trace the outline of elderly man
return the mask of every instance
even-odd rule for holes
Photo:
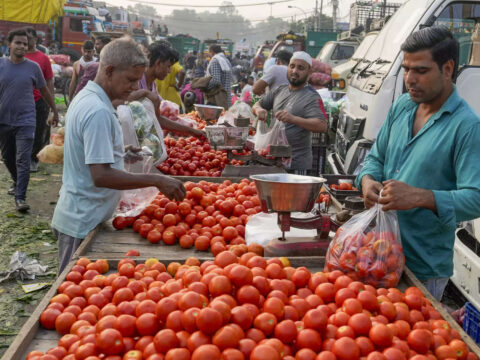
[[[227,95],[226,103],[218,103],[214,105],[223,106],[227,110],[231,105],[231,96],[232,74],[232,67],[230,62],[223,52],[223,51],[220,45],[214,44],[209,47],[209,50],[211,58],[210,62],[207,68],[206,75],[212,77],[208,85],[208,89],[212,89],[216,87],[220,86],[226,91]]]
[[[291,59],[288,67],[287,76],[289,84],[279,86],[273,91],[268,92],[260,101],[256,103],[252,109],[254,113],[260,121],[266,121],[268,110],[273,110],[274,119],[284,122],[288,142],[292,149],[292,162],[289,170],[294,173],[301,174],[306,174],[306,171],[312,168],[313,157],[312,153],[311,132],[327,132],[327,123],[322,113],[321,108],[322,101],[317,92],[307,84],[311,71],[312,58],[306,52],[300,51],[294,53]]]
[[[120,198],[120,190],[131,189],[154,186],[171,199],[182,200],[187,193],[181,182],[166,176],[154,174],[132,174],[124,171],[124,148],[122,130],[112,103],[113,99],[127,99],[131,92],[138,89],[138,83],[144,74],[148,62],[140,46],[134,40],[123,38],[110,43],[102,50],[98,72],[94,82],[89,82],[71,103],[66,116],[63,183],[52,221],[52,228],[58,240],[60,272],[64,269],[73,254],[87,234],[99,224],[112,216]]]

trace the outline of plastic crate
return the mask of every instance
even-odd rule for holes
[[[468,301],[465,306],[465,314],[463,326],[464,331],[478,344],[480,344],[480,312]]]
[[[327,147],[322,145],[312,145],[312,169],[307,171],[308,176],[319,176],[325,171],[326,157],[326,153]]]

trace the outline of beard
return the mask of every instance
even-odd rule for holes
[[[291,78],[293,77],[289,74],[287,74],[287,78],[289,82],[292,86],[299,86],[303,85],[307,82],[308,76],[307,74],[304,78]]]

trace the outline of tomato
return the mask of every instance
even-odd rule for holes
[[[407,337],[407,341],[410,348],[414,350],[418,353],[425,354],[429,349],[433,340],[433,334],[429,331],[425,329],[413,329]]]
[[[372,325],[370,317],[364,313],[359,313],[352,315],[348,321],[348,324],[353,330],[357,336],[362,335],[368,335],[371,327]]]
[[[250,355],[250,360],[263,360],[267,359],[272,360],[279,360],[282,358],[281,357],[277,350],[273,347],[269,345],[257,345],[252,351]]]
[[[293,320],[284,320],[280,322],[275,326],[274,333],[275,337],[277,338],[284,343],[288,344],[293,342],[296,338],[297,334],[297,328]]]
[[[97,352],[97,348],[95,344],[91,343],[87,343],[87,344],[80,345],[75,351],[75,358],[78,360],[84,360],[88,357],[91,356],[95,356]]]
[[[393,336],[392,330],[390,328],[383,324],[377,324],[373,326],[372,326],[370,330],[369,331],[369,336],[373,343],[378,346],[387,347],[391,345],[392,344]]]
[[[352,360],[359,359],[360,355],[360,349],[357,344],[354,340],[348,337],[342,337],[334,342],[332,348],[332,352],[336,355],[339,360]]]
[[[124,255],[127,256],[139,256],[140,254],[138,250],[132,250],[134,249],[127,251],[128,252]]]
[[[55,327],[55,323],[56,319],[61,313],[62,312],[57,309],[53,308],[46,308],[42,313],[40,317],[40,321],[43,327],[47,329],[54,329]]]
[[[124,354],[122,360],[142,360],[142,354],[140,351],[136,350],[131,350]]]
[[[212,308],[207,307],[201,310],[196,318],[196,324],[199,330],[207,334],[212,334],[218,330],[223,324],[223,319],[222,314],[218,311]]]
[[[76,320],[76,316],[70,312],[63,312],[56,317],[55,322],[55,328],[60,334],[65,335],[65,334],[69,333],[71,327]]]
[[[122,216],[118,216],[114,218],[112,224],[113,225],[115,229],[120,230],[124,229],[128,224],[126,218]]]
[[[283,301],[278,298],[274,297],[273,297],[266,300],[263,306],[263,311],[272,314],[278,319],[276,320],[280,320],[283,318],[284,314],[284,305]],[[326,318],[325,321],[326,323]]]
[[[217,346],[209,344],[204,344],[195,349],[192,354],[191,360],[220,360],[221,358],[221,353]]]
[[[212,344],[216,345],[221,351],[227,348],[236,348],[237,345],[241,337],[239,337],[235,329],[232,325],[226,325],[219,329],[212,338]]]
[[[243,329],[246,330],[250,328],[253,322],[254,317],[252,313],[244,306],[236,306],[238,307],[234,307],[231,311],[231,322],[232,322],[238,325]]]
[[[321,350],[321,345],[322,343],[320,333],[312,329],[305,329],[298,331],[296,339],[296,346],[299,348],[309,348],[317,352]]]
[[[105,329],[98,334],[96,341],[99,350],[107,355],[114,355],[119,354],[123,351],[124,347],[122,334],[118,330],[112,329]]]

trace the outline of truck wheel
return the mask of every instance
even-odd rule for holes
[[[73,65],[73,63],[81,58],[81,54],[80,54],[76,51],[72,49],[67,48],[63,48],[59,50],[59,53],[62,54],[69,55],[70,57],[71,62]]]

